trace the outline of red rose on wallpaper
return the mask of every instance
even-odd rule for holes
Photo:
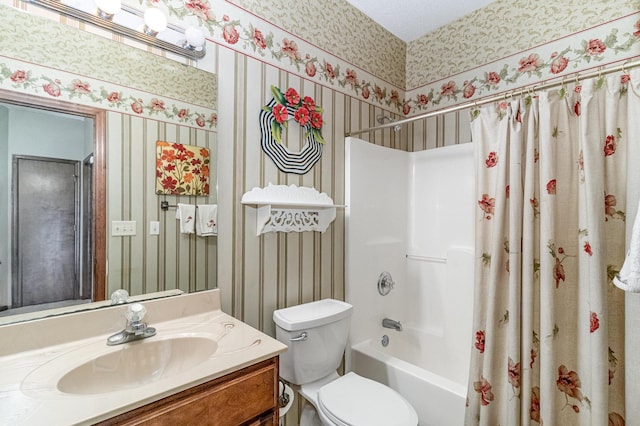
[[[185,0],[184,5],[188,9],[195,15],[201,19],[207,21],[211,19],[215,19],[211,13],[209,2],[208,0]]]
[[[140,101],[136,101],[132,103],[131,106],[132,111],[136,113],[137,114],[141,114],[143,111],[143,107]]]
[[[87,94],[91,93],[91,91],[90,86],[88,82],[84,82],[78,79],[74,79],[73,81],[72,79],[72,90],[76,93]]]
[[[487,81],[490,85],[494,85],[495,86],[499,84],[501,80],[501,78],[499,74],[495,72],[492,71],[487,74]]]
[[[476,340],[474,345],[477,350],[481,353],[484,353],[485,345],[485,331],[483,330],[478,330],[476,333]]]
[[[447,83],[442,85],[440,95],[443,96],[454,96],[457,89],[457,87],[454,81],[450,81]]]
[[[411,111],[411,107],[409,103],[407,102],[406,101],[403,105],[403,113],[404,115],[408,115]]]
[[[112,92],[107,96],[107,100],[111,103],[116,103],[120,101],[120,96],[118,92]]]
[[[565,57],[563,56],[559,56],[552,61],[550,70],[552,74],[558,74],[565,70],[568,65],[569,60]]]
[[[226,25],[223,30],[223,37],[226,42],[230,44],[234,44],[238,42],[239,38],[239,34],[235,26],[231,25]]]
[[[593,56],[603,54],[606,49],[606,45],[599,39],[593,39],[588,41],[588,43],[585,49],[586,53]]]
[[[28,79],[26,72],[22,70],[17,70],[11,74],[10,79],[15,83],[22,83],[27,81]]]
[[[428,96],[424,94],[420,94],[419,96],[418,94],[417,101],[418,103],[423,106],[427,105],[429,101]]]
[[[205,125],[205,121],[204,117],[203,117],[199,115],[196,119],[196,124],[200,127],[204,127]]]
[[[496,152],[493,151],[489,153],[485,162],[487,168],[491,168],[495,166],[496,165],[498,161],[498,157]]]
[[[345,81],[351,85],[351,86],[355,86],[358,82],[357,75],[356,71],[351,69],[347,68],[346,72]]]
[[[631,79],[629,74],[625,74],[621,75],[621,83],[623,84],[627,84],[630,80]]]
[[[325,67],[325,71],[324,73],[327,78],[332,80],[333,79],[335,78],[335,75],[333,67],[330,63],[326,63]]]
[[[596,331],[598,329],[600,325],[598,316],[596,312],[591,312],[590,315],[590,332],[592,333]]]
[[[253,33],[253,38],[254,42],[260,49],[264,49],[268,46],[266,46],[266,41],[264,37],[262,32],[258,29],[256,28]]]
[[[61,91],[59,86],[57,84],[53,83],[48,83],[42,86],[45,92],[51,96],[55,97],[59,97],[61,95]]]
[[[165,109],[165,105],[163,101],[156,99],[158,98],[153,98],[152,100],[151,98],[150,105],[151,109],[157,111],[164,111]]]
[[[317,69],[314,63],[312,62],[307,62],[305,69],[306,74],[310,77],[314,77],[316,75]]]
[[[542,64],[539,55],[535,53],[531,53],[528,57],[519,59],[519,63],[520,65],[518,69],[519,72],[531,72],[537,70]]]
[[[613,135],[607,135],[606,138],[604,148],[604,155],[606,156],[610,156],[614,154],[615,154],[616,149],[616,145],[615,136]]]
[[[181,119],[186,117],[188,113],[186,109],[185,110],[184,108],[179,110],[177,115],[179,119],[180,117]]]
[[[284,37],[283,42],[282,52],[293,60],[296,61],[302,59],[298,50],[297,44],[295,41],[285,38]]]
[[[368,99],[370,96],[370,91],[368,87],[366,86],[362,88],[362,96],[364,99]]]
[[[469,84],[465,86],[463,92],[463,97],[465,98],[469,98],[473,96],[475,92],[476,88],[473,84]]]

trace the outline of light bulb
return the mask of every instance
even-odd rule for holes
[[[97,8],[98,16],[104,19],[111,20],[115,14],[121,10],[121,0],[95,0]]]
[[[160,32],[166,29],[168,24],[167,19],[163,12],[157,8],[147,8],[144,13],[144,23],[145,21],[144,33],[151,36],[155,36]]]
[[[202,48],[205,43],[205,39],[203,31],[201,29],[194,27],[188,27],[185,31],[185,41],[183,44],[183,48],[191,50],[198,50]]]

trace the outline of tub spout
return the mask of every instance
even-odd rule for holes
[[[385,328],[393,329],[397,331],[402,331],[402,324],[398,321],[393,320],[388,318],[384,318],[382,321],[382,326]]]

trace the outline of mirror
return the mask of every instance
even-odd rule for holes
[[[89,101],[80,102],[78,94],[43,99],[42,85],[12,84],[0,91],[0,164],[0,242],[0,310],[0,324],[110,305],[109,297],[116,289],[125,289],[135,301],[215,288],[217,271],[217,238],[182,234],[173,207],[178,204],[217,204],[216,158],[215,105],[217,85],[216,75],[180,63],[58,24],[0,6],[0,18],[5,22],[15,22],[16,30],[0,44],[10,61],[0,65],[5,76],[28,67],[27,78],[35,80],[38,72],[46,73],[65,52],[83,52],[84,59],[74,56],[72,70],[93,79],[94,87],[112,78],[114,90],[124,98],[127,90],[139,96],[166,96],[167,112],[136,110],[134,104],[143,98],[130,96],[115,105],[93,93]],[[210,156],[210,191],[208,196],[156,195],[156,144],[158,140],[207,148]],[[122,221],[133,224],[133,235],[119,236],[115,230]],[[47,243],[65,239],[70,248],[64,253]],[[20,58],[21,53],[46,52],[50,57]],[[127,57],[131,70],[122,60],[104,64],[105,58]],[[118,87],[122,75],[127,77],[127,86]],[[59,82],[57,78],[42,75],[45,81]],[[167,211],[160,207],[162,200],[171,206]],[[39,31],[26,32],[20,29],[39,27]],[[149,76],[148,69],[158,70],[157,76]],[[35,86],[36,96],[28,91]],[[69,45],[77,42],[82,49]]]

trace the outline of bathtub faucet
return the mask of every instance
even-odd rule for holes
[[[402,326],[400,322],[388,318],[384,318],[382,321],[382,326],[385,328],[394,329],[397,331],[402,331]]]

